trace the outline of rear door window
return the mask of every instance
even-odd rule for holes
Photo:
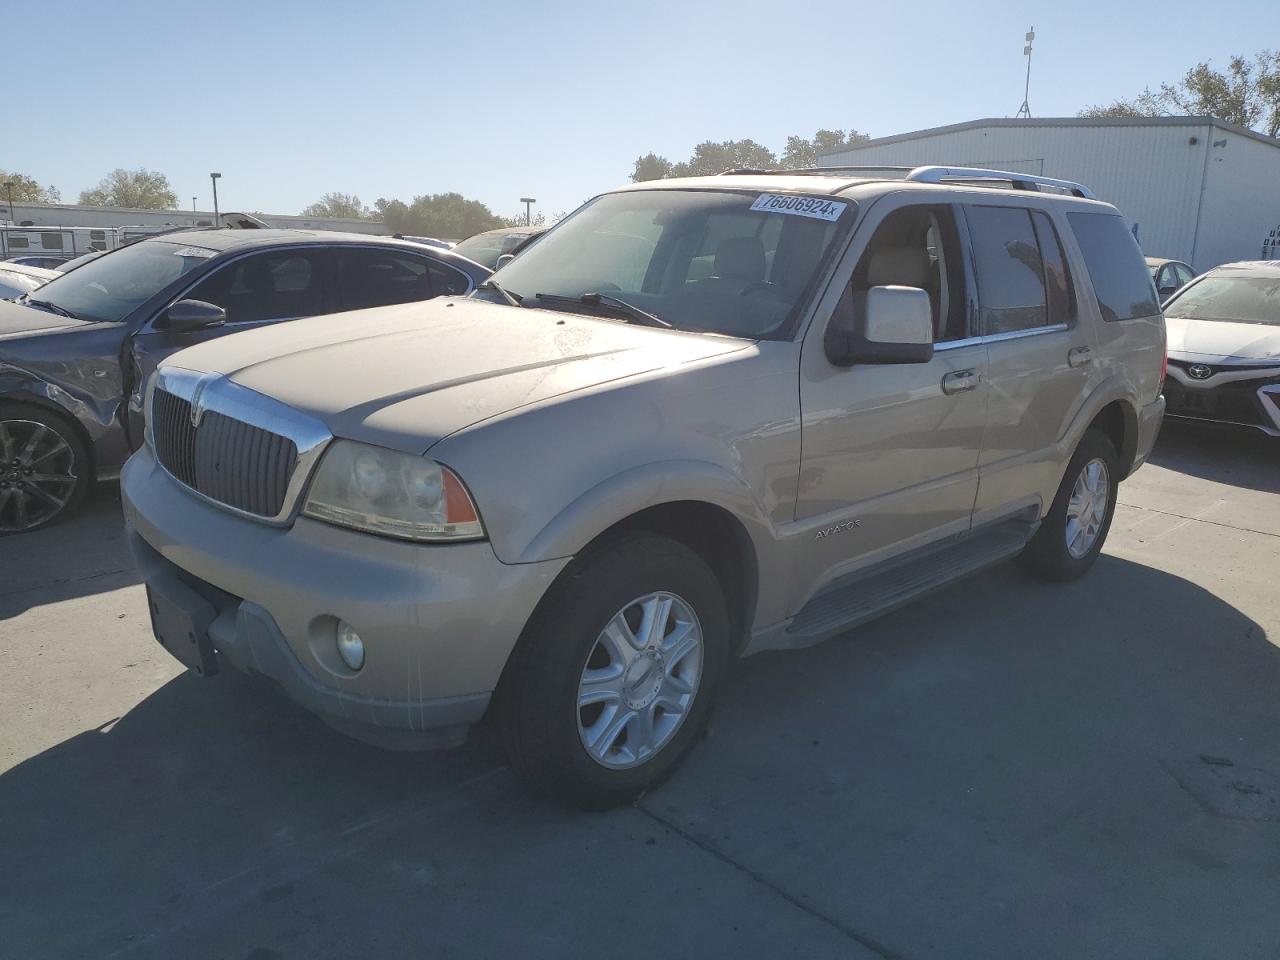
[[[1114,322],[1157,315],[1160,311],[1154,284],[1137,243],[1119,215],[1077,211],[1068,213],[1067,217],[1083,255],[1103,320]]]
[[[436,287],[429,261],[425,258],[392,249],[360,248],[344,248],[337,251],[342,310],[351,310],[390,305],[429,299],[439,292]]]
[[[1024,208],[973,206],[966,209],[974,257],[983,334],[992,335],[1028,330],[1050,325],[1050,308],[1045,279],[1045,268],[1030,211]]]

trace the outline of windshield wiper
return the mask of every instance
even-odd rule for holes
[[[512,293],[504,288],[497,282],[492,279],[488,279],[478,286],[477,290],[491,290],[497,293],[504,298],[509,305],[520,307],[522,303],[522,298]]]
[[[60,316],[71,319],[79,319],[75,314],[65,308],[51,302],[32,298],[28,294],[20,301],[28,305],[43,309]]]
[[[596,292],[586,292],[577,297],[537,293],[534,298],[553,303],[576,304],[608,307],[641,325],[672,329],[672,324],[655,315],[619,298]]]

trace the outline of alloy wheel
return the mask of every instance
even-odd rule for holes
[[[1066,510],[1065,538],[1068,551],[1072,557],[1078,560],[1086,556],[1095,544],[1105,522],[1109,501],[1110,486],[1108,466],[1102,459],[1094,458],[1085,464],[1074,485]]]
[[[595,762],[610,769],[625,769],[647,761],[669,742],[688,715],[698,690],[703,661],[704,641],[698,618],[688,603],[672,593],[654,592],[633,600],[615,614],[596,639],[581,675],[577,695],[578,727],[582,744]]]
[[[38,421],[12,419],[0,421],[0,532],[20,532],[45,524],[61,512],[75,492],[78,479],[75,469],[75,452],[66,439],[52,427]]]

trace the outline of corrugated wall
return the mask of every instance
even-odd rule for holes
[[[1204,124],[1138,126],[994,126],[947,132],[900,142],[863,147],[820,158],[820,165],[861,164],[919,165],[924,164],[963,165],[1006,169],[1077,181],[1087,185],[1101,198],[1116,205],[1131,224],[1137,224],[1140,244],[1147,255],[1190,260],[1195,244],[1197,214],[1211,126]],[[1280,149],[1249,141],[1280,156]],[[1219,130],[1218,139],[1228,134]]]
[[[1239,260],[1280,259],[1280,148],[1228,131],[1215,128],[1210,145],[1203,207],[1195,254],[1195,266],[1202,270],[1226,262]]]

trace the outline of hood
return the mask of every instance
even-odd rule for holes
[[[1194,319],[1165,316],[1168,350],[1171,355],[1185,355],[1206,361],[1232,359],[1259,361],[1274,360],[1280,363],[1280,326],[1252,323]]]
[[[746,349],[751,341],[655,329],[556,311],[513,307],[477,300],[443,299],[313,318],[222,338],[184,350],[170,358],[165,365],[223,374],[236,383],[322,419],[335,434],[420,453],[445,435],[515,408],[612,381]]]
[[[33,333],[46,333],[57,330],[82,328],[87,325],[82,321],[60,316],[42,309],[26,306],[12,301],[0,301],[0,341]]]

